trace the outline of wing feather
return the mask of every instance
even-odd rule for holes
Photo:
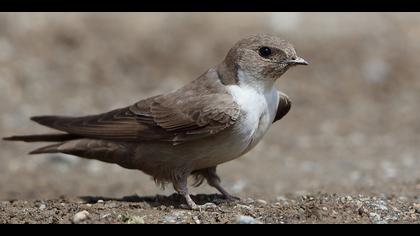
[[[279,91],[278,90],[279,97],[279,101],[276,115],[274,120],[273,123],[281,119],[282,118],[290,111],[292,103],[288,96],[285,94]]]
[[[217,79],[209,80],[208,75],[196,80],[188,86],[169,94],[152,97],[138,102],[131,106],[96,115],[79,117],[46,116],[32,117],[31,119],[43,125],[62,131],[84,137],[109,140],[134,142],[145,141],[162,141],[171,142],[177,144],[213,135],[233,125],[239,116],[240,110],[238,106],[230,95],[226,93],[221,84]],[[206,90],[202,91],[193,90],[190,86],[194,85],[194,83],[206,83]]]

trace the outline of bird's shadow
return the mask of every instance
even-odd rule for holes
[[[78,198],[82,199],[86,203],[95,204],[100,200],[107,201],[111,201],[131,203],[145,203],[153,207],[165,206],[168,207],[172,206],[177,209],[186,209],[186,199],[181,195],[175,193],[169,196],[158,195],[154,196],[141,196],[135,195],[125,196],[121,198],[116,198],[97,196],[82,196]],[[223,195],[219,194],[200,194],[196,195],[191,195],[191,197],[196,204],[202,205],[208,203],[213,203],[217,205],[230,201],[226,200]]]

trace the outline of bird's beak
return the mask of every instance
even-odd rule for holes
[[[290,65],[308,65],[309,63],[305,60],[303,58],[297,57],[296,59],[292,60],[288,60],[286,63]]]

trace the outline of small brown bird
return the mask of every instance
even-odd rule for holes
[[[33,142],[43,141],[55,143],[35,150],[29,154],[52,153],[63,153],[117,164],[125,168],[140,170],[154,178],[157,183],[172,183],[175,190],[184,196],[191,209],[200,209],[190,197],[187,186],[187,178],[192,174],[196,179],[195,186],[199,186],[205,180],[219,191],[228,199],[236,199],[220,185],[220,179],[216,173],[217,165],[240,157],[253,148],[262,138],[272,124],[287,114],[291,106],[291,102],[287,96],[274,88],[275,81],[291,67],[297,65],[308,65],[306,61],[299,57],[291,44],[274,36],[259,34],[240,40],[230,50],[222,63],[210,69],[192,82],[173,92],[144,99],[130,106],[97,115],[78,117],[48,116],[37,116],[30,119],[40,124],[63,132],[62,133],[5,137],[6,140]]]

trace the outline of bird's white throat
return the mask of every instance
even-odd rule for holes
[[[270,92],[274,89],[274,85],[275,81],[269,79],[263,80],[265,79],[259,79],[252,76],[242,70],[239,69],[237,73],[238,81],[238,85],[241,87],[247,87],[247,86],[251,87],[257,91],[257,92],[264,93]]]
[[[240,128],[245,140],[250,142],[250,146],[254,146],[263,136],[273,122],[277,110],[278,100],[278,93],[274,86],[274,85],[269,86],[266,84],[262,84],[263,82],[250,77],[241,71],[238,71],[238,75],[239,83],[235,85],[228,85],[227,88],[229,92],[233,97],[235,101],[243,112],[245,116],[241,123]]]

